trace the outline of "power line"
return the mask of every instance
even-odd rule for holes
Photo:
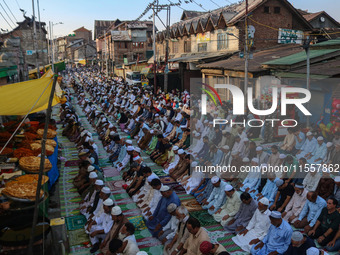
[[[201,8],[207,12],[209,11],[203,7],[202,4],[198,4],[195,0],[189,0],[193,2]]]
[[[14,15],[9,7],[5,1],[6,0],[3,0],[3,1],[12,15],[16,21],[17,23],[18,21]]]
[[[0,4],[1,8],[2,8],[8,17],[11,22],[15,25],[16,25],[8,14],[7,12],[1,3]]]
[[[17,0],[15,0],[19,9],[21,9],[21,6],[20,8],[19,4]]]
[[[0,10],[0,13],[3,18],[9,26],[12,30],[13,28],[4,16]]]
[[[184,11],[187,11],[179,5],[176,5],[176,6]],[[167,1],[169,2],[174,5],[175,5],[172,1],[168,0]],[[181,4],[181,3],[182,2],[178,3]]]
[[[210,0],[210,1],[220,8],[221,8],[221,6],[217,4],[217,3],[212,0]]]

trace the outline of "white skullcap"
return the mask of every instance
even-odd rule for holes
[[[252,162],[259,163],[259,159],[258,158],[254,158],[253,157]]]
[[[135,147],[134,150],[135,151],[139,153],[141,152],[141,149],[139,147]]]
[[[204,123],[208,123],[210,121],[206,120],[205,119]]]
[[[226,185],[224,190],[228,192],[232,190],[234,188],[230,185],[228,184]]]
[[[116,133],[113,131],[111,131],[110,134],[112,136]]]
[[[135,254],[138,255],[148,255],[148,253],[144,251],[139,251]]]
[[[126,140],[126,143],[130,145],[132,145],[132,140]]]
[[[306,255],[319,255],[320,253],[319,249],[318,249],[315,247],[310,247],[310,248],[306,250]]]
[[[334,178],[335,182],[340,182],[340,176],[335,176],[335,180]]]
[[[89,178],[94,179],[98,177],[96,172],[92,172],[89,174]]]
[[[278,179],[278,181],[277,179],[275,183],[277,187],[279,187],[284,184],[284,181],[282,179]]]
[[[103,182],[102,180],[96,180],[95,185],[101,186],[105,184]]]
[[[321,136],[320,136],[316,139],[319,141],[323,141],[325,139]]]
[[[112,215],[117,216],[123,213],[122,212],[122,211],[120,207],[118,206],[114,206],[111,211],[111,213]]]
[[[269,200],[265,197],[264,197],[260,199],[259,202],[264,205],[269,206]]]
[[[281,219],[282,216],[280,212],[276,211],[272,211],[270,215],[270,217],[278,219]]]
[[[159,178],[156,174],[152,173],[151,175],[147,177],[147,181],[150,182],[154,179],[159,179]]]
[[[167,207],[167,209],[168,213],[172,213],[173,212],[177,209],[177,205],[174,203],[170,203]]]
[[[304,188],[303,184],[295,184],[296,189],[297,188],[299,188],[303,189]]]
[[[213,184],[215,184],[220,181],[220,178],[217,176],[215,176],[211,178],[212,185]]]
[[[233,151],[232,150],[231,155],[234,156],[238,155],[239,152],[237,151]]]
[[[113,128],[114,127],[113,124],[110,124],[108,128]]]
[[[256,151],[262,151],[264,149],[260,146],[259,145],[256,149]]]
[[[166,185],[162,185],[160,189],[161,192],[165,192],[171,189],[170,188],[170,187]]]
[[[248,142],[250,140],[248,138],[244,138],[243,140],[244,142]]]
[[[333,143],[332,142],[328,142],[326,145],[328,148],[333,146]]]
[[[127,151],[133,151],[134,150],[134,146],[128,146],[127,149]]]
[[[210,121],[209,124],[213,125],[213,121]]]
[[[136,161],[140,159],[142,157],[139,156],[137,156],[132,159],[135,161]]]
[[[294,231],[292,234],[291,239],[294,241],[299,242],[303,240],[303,234],[299,231]]]
[[[108,187],[104,187],[101,189],[101,193],[102,192],[106,194],[110,194],[111,192],[109,188]]]
[[[114,203],[112,199],[109,198],[107,199],[102,203],[107,206],[112,206]]]
[[[173,150],[178,150],[180,148],[177,146],[173,146]]]
[[[307,132],[306,136],[307,135],[308,136],[312,136],[312,132]]]
[[[243,162],[246,162],[244,163],[249,162],[250,162],[249,158],[245,157],[244,159],[243,157]]]
[[[191,163],[191,167],[196,167],[198,164],[199,163],[195,161]]]
[[[154,134],[154,130],[150,130],[150,133],[153,134]]]
[[[183,149],[179,149],[178,152],[179,155],[184,154],[184,150]]]
[[[224,145],[222,148],[222,149],[229,150],[231,148],[227,145]]]
[[[196,132],[195,136],[198,137],[201,135],[199,132]]]
[[[287,156],[284,154],[280,154],[279,157],[281,159],[285,159]]]
[[[87,171],[90,172],[94,171],[95,169],[95,167],[91,165],[89,167],[88,165]]]

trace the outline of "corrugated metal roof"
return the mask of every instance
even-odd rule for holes
[[[282,46],[276,47],[269,49],[260,51],[253,53],[253,59],[248,60],[248,68],[249,72],[258,72],[263,71],[262,63],[266,61],[271,60],[274,58],[279,58],[287,56],[295,53],[302,50],[299,46],[295,45],[284,45]],[[244,58],[241,58],[237,55],[230,58],[223,60],[205,64],[199,65],[200,68],[232,70],[237,71],[244,71],[245,67],[245,62]]]
[[[269,61],[262,64],[266,65],[292,65],[301,62],[306,61],[307,57],[306,53],[305,51],[301,51],[301,52],[291,55],[275,60]],[[340,54],[340,51],[336,49],[326,49],[322,50],[314,50],[310,51],[310,59],[311,59],[325,55],[338,51],[339,51]]]
[[[323,46],[327,46],[340,45],[340,38],[335,38],[337,39],[330,40],[323,42],[312,45],[311,44],[311,48],[313,48]]]

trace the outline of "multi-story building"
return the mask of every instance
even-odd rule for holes
[[[114,27],[114,25],[108,28],[108,32],[103,36],[101,36],[96,39],[97,57],[101,60],[102,66],[106,66],[107,62],[109,70],[113,70],[113,66],[120,67],[124,64],[127,65],[138,62],[144,62],[152,56],[152,22],[148,21],[123,21]]]

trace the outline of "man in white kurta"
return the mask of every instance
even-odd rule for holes
[[[215,176],[211,178],[211,181],[214,187],[212,192],[207,200],[203,200],[202,207],[204,209],[208,209],[208,214],[212,215],[222,206],[225,201],[226,196],[225,191],[225,187],[227,184],[218,177],[216,176]]]
[[[296,156],[299,160],[302,157],[307,158],[311,155],[313,151],[314,151],[317,144],[317,140],[313,136],[311,132],[308,132],[307,134],[307,138],[304,143],[300,150],[297,152]]]
[[[325,157],[327,153],[327,147],[325,143],[324,142],[324,138],[321,136],[317,138],[317,145],[316,145],[314,150],[311,155],[311,158],[307,158],[307,161],[312,164],[321,164],[322,161]]]
[[[143,218],[147,218],[152,215],[156,208],[158,204],[158,203],[162,197],[160,190],[160,189],[162,185],[159,179],[154,179],[153,181],[152,179],[151,185],[153,190],[153,194],[152,197],[148,197],[148,200],[145,201],[145,203],[141,204],[142,214],[145,217]]]
[[[85,231],[90,234],[90,240],[92,244],[93,245],[98,244],[99,246],[100,239],[104,240],[107,234],[110,230],[113,224],[112,216],[111,215],[111,211],[114,204],[112,199],[106,199],[103,203],[103,207],[104,213],[103,213],[97,217],[95,217],[93,222],[91,223],[89,227],[90,231]]]
[[[294,223],[298,218],[306,202],[308,190],[304,188],[303,184],[297,183],[295,186],[295,192],[291,199],[287,205],[282,215],[283,219],[289,223]]]
[[[236,236],[231,239],[242,249],[247,252],[250,252],[252,245],[249,244],[252,240],[257,239],[262,240],[266,235],[268,231],[271,224],[269,217],[271,213],[268,208],[269,204],[269,200],[266,198],[261,198],[258,204],[258,208],[255,212],[247,227],[243,230]]]
[[[169,221],[162,229],[163,230],[159,232],[158,237],[160,241],[164,244],[168,241],[173,239],[176,233],[178,227],[179,221],[176,216],[177,205],[173,203],[172,203],[168,205],[167,210],[172,216]]]
[[[251,170],[241,185],[240,190],[243,192],[249,192],[253,190],[256,191],[256,190],[260,183],[261,175],[261,171],[258,165],[259,160],[257,158],[253,158],[251,162]]]
[[[80,204],[79,209],[80,207],[80,213],[84,215],[85,215],[89,206],[93,203],[97,192],[100,192],[101,187],[102,189],[103,183],[103,181],[101,180],[96,180],[94,186],[94,190],[91,194],[91,192],[88,192],[88,193]],[[95,172],[91,172],[89,176],[90,179],[99,177],[98,176]],[[102,185],[96,185],[98,184],[102,184]]]
[[[242,202],[241,203],[240,194],[230,185],[228,183],[225,187],[225,191],[227,198],[227,200],[225,204],[219,209],[216,212],[213,216],[216,221],[221,223],[222,226],[226,226],[226,225],[230,219],[231,220],[233,216],[235,216],[239,209]]]

